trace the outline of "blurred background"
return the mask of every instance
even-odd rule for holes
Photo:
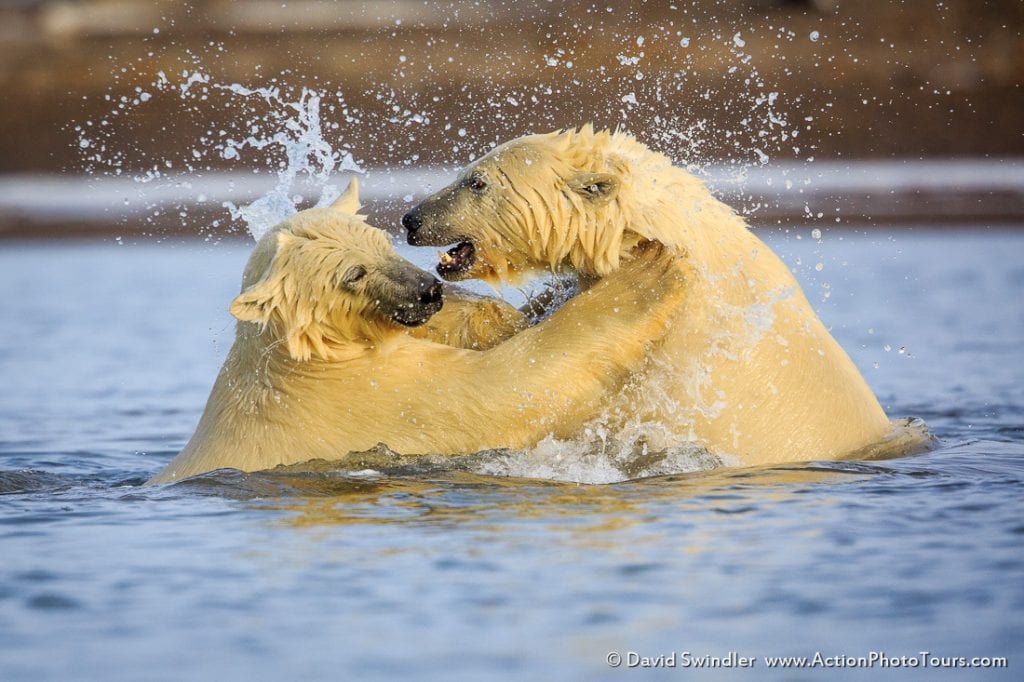
[[[115,0],[10,0],[0,3],[0,215],[0,239],[99,235],[135,238],[246,233],[225,204],[241,205],[278,187],[297,204],[317,199],[324,185],[345,185],[338,172],[362,172],[372,219],[391,227],[406,205],[450,179],[452,171],[509,137],[587,123],[625,129],[704,176],[754,224],[1012,224],[1024,217],[1024,4],[1017,0],[906,0],[705,0],[670,2],[508,2],[211,0],[191,2]]]

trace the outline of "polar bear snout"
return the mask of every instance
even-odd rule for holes
[[[408,238],[411,244],[415,234],[419,231],[422,226],[422,216],[418,206],[410,210],[402,216],[401,223],[408,233]]]
[[[446,235],[446,225],[440,224],[433,216],[429,206],[425,208],[424,204],[420,204],[409,211],[403,216],[401,222],[407,233],[407,243],[414,246],[438,246],[447,244],[455,241]]]
[[[439,280],[430,274],[408,263],[400,262],[385,270],[382,277],[375,281],[369,292],[381,314],[404,326],[411,327],[422,325],[443,307],[443,285]]]
[[[420,294],[419,299],[421,303],[426,304],[440,303],[443,302],[443,287],[441,282],[430,276],[430,281],[420,286]]]
[[[457,183],[434,194],[412,208],[403,215],[401,222],[407,233],[407,243],[416,246],[443,246],[465,238],[467,236],[453,234],[449,219],[452,214],[456,212],[461,204],[460,185]]]
[[[439,239],[442,239],[434,225],[436,221],[430,220],[426,214],[429,209],[425,210],[424,205],[420,204],[413,208],[403,215],[401,222],[407,233],[407,243],[414,246],[440,245]]]

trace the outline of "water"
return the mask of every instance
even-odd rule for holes
[[[0,350],[0,674],[2,680],[357,679],[614,679],[624,674],[604,663],[609,652],[769,655],[913,655],[1010,657],[1010,669],[978,671],[886,670],[899,679],[1016,679],[1024,659],[1024,433],[1024,271],[1024,232],[908,230],[890,236],[799,228],[768,240],[800,277],[812,302],[863,371],[891,415],[923,417],[941,442],[925,455],[875,462],[819,463],[663,476],[598,486],[480,474],[466,468],[400,467],[385,475],[320,469],[264,474],[217,473],[154,490],[139,485],[174,455],[191,433],[234,330],[225,308],[237,290],[248,244],[4,244],[0,252],[0,312],[5,323]],[[877,670],[776,671],[778,679],[866,678]],[[713,679],[745,679],[767,672],[764,659],[753,670],[716,670]],[[678,679],[681,670],[646,671],[645,679]],[[563,477],[593,463],[578,460],[554,471]],[[512,462],[505,473],[530,473],[524,462]]]

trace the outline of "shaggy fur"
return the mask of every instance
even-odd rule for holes
[[[624,133],[596,132],[588,126],[581,129],[520,138],[500,146],[464,170],[459,179],[412,210],[418,230],[409,242],[441,245],[468,240],[474,244],[477,258],[465,276],[514,280],[535,271],[573,268],[585,278],[606,277],[628,259],[628,250],[640,239],[656,239],[676,249],[680,259],[689,260],[696,274],[667,341],[656,354],[658,369],[650,374],[645,389],[619,404],[619,425],[639,420],[666,426],[669,432],[661,446],[680,439],[695,440],[716,452],[733,454],[750,464],[845,456],[883,438],[890,429],[889,421],[857,369],[821,323],[787,268],[728,206],[717,200],[700,180]]]
[[[485,352],[459,349],[410,336],[394,318],[418,313],[401,307],[403,291],[385,276],[390,271],[426,275],[395,255],[386,236],[353,214],[358,202],[351,190],[334,207],[301,211],[261,239],[250,259],[243,278],[243,291],[229,308],[239,320],[235,342],[215,383],[199,425],[185,449],[150,483],[163,483],[224,467],[251,471],[318,458],[330,460],[383,443],[401,453],[465,454],[487,449],[531,446],[549,434],[568,438],[602,409],[607,394],[618,390],[645,361],[647,344],[664,334],[667,320],[682,299],[684,273],[660,246],[643,246],[634,266],[569,303],[548,320]]]

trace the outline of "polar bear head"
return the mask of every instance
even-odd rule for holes
[[[376,343],[404,328],[422,325],[443,306],[442,285],[437,279],[396,255],[387,234],[369,225],[358,214],[357,184],[354,179],[344,194],[331,207],[303,210],[278,225],[259,241],[246,266],[241,294],[231,303],[230,313],[240,321],[258,323],[263,330],[270,328],[294,359],[332,358],[338,349],[356,343]]]
[[[631,210],[636,214],[633,187],[633,157],[647,157],[646,165],[671,168],[670,162],[623,133],[597,132],[587,125],[581,129],[526,136],[501,145],[465,169],[456,181],[409,211],[402,219],[410,245],[456,245],[443,254],[437,271],[449,281],[470,278],[513,281],[533,270],[556,270],[567,265],[586,275],[604,275],[618,267],[620,255],[626,253],[639,237],[630,233]]]

